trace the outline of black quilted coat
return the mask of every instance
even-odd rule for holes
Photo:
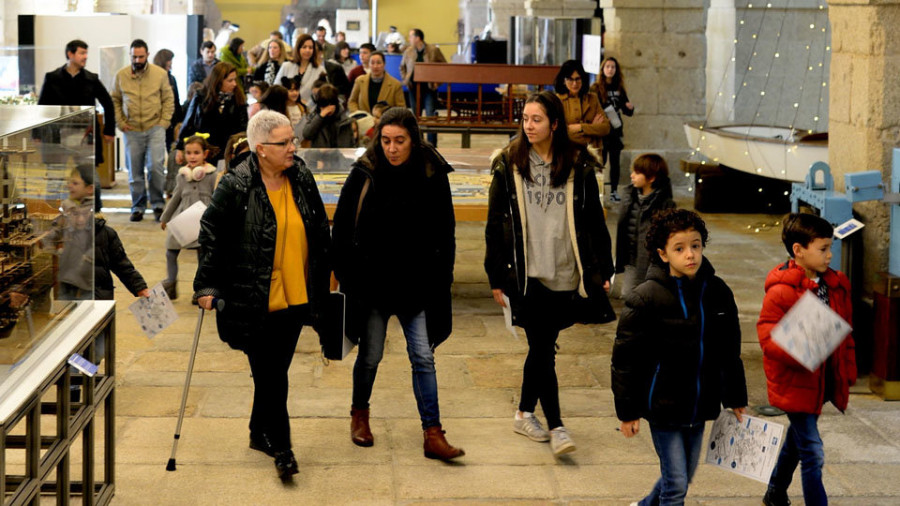
[[[268,311],[269,291],[273,266],[277,230],[276,219],[259,171],[257,155],[250,154],[222,178],[202,219],[199,240],[201,249],[200,262],[194,282],[196,296],[212,295],[225,300],[225,309],[216,316],[220,338],[233,348],[244,350],[257,339],[267,339],[258,332]],[[310,322],[316,328],[321,322],[329,290],[330,267],[329,263],[330,235],[327,216],[313,177],[300,158],[296,157],[294,165],[286,170],[296,204],[303,219],[306,232],[309,257],[307,282]]]

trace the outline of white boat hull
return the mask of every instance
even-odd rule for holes
[[[819,161],[828,162],[828,153],[827,140],[803,140],[801,132],[789,128],[740,125],[716,127],[705,127],[698,123],[686,123],[684,126],[689,146],[695,151],[715,163],[748,173],[776,179],[803,183],[812,163]]]

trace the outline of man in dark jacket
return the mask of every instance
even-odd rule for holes
[[[200,51],[201,57],[193,62],[190,67],[188,85],[197,82],[202,83],[210,73],[212,69],[219,61],[216,57],[216,45],[211,41],[204,41],[201,45]]]
[[[94,106],[98,100],[104,110],[103,142],[114,142],[116,125],[113,102],[108,92],[96,74],[85,69],[88,55],[88,46],[84,41],[75,39],[69,42],[65,49],[67,63],[56,70],[46,73],[38,101],[38,105],[58,105],[62,106],[73,105]],[[103,143],[95,141],[95,163],[103,163],[102,150]],[[60,141],[58,128],[44,132],[51,137],[43,140],[57,143]],[[100,209],[99,186],[95,192],[95,208]],[[99,119],[95,119],[94,131],[99,132]]]

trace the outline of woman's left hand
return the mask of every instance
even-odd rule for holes
[[[743,418],[743,414],[744,415],[746,411],[746,407],[742,407],[738,408],[732,408],[732,411],[736,418],[737,418],[738,422],[742,422]]]
[[[608,294],[610,291],[610,281],[608,280],[606,280],[603,285],[603,287],[606,293]]]

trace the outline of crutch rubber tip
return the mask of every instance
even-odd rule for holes
[[[174,458],[170,458],[168,462],[166,468],[167,471],[175,471],[176,469],[176,461]]]

